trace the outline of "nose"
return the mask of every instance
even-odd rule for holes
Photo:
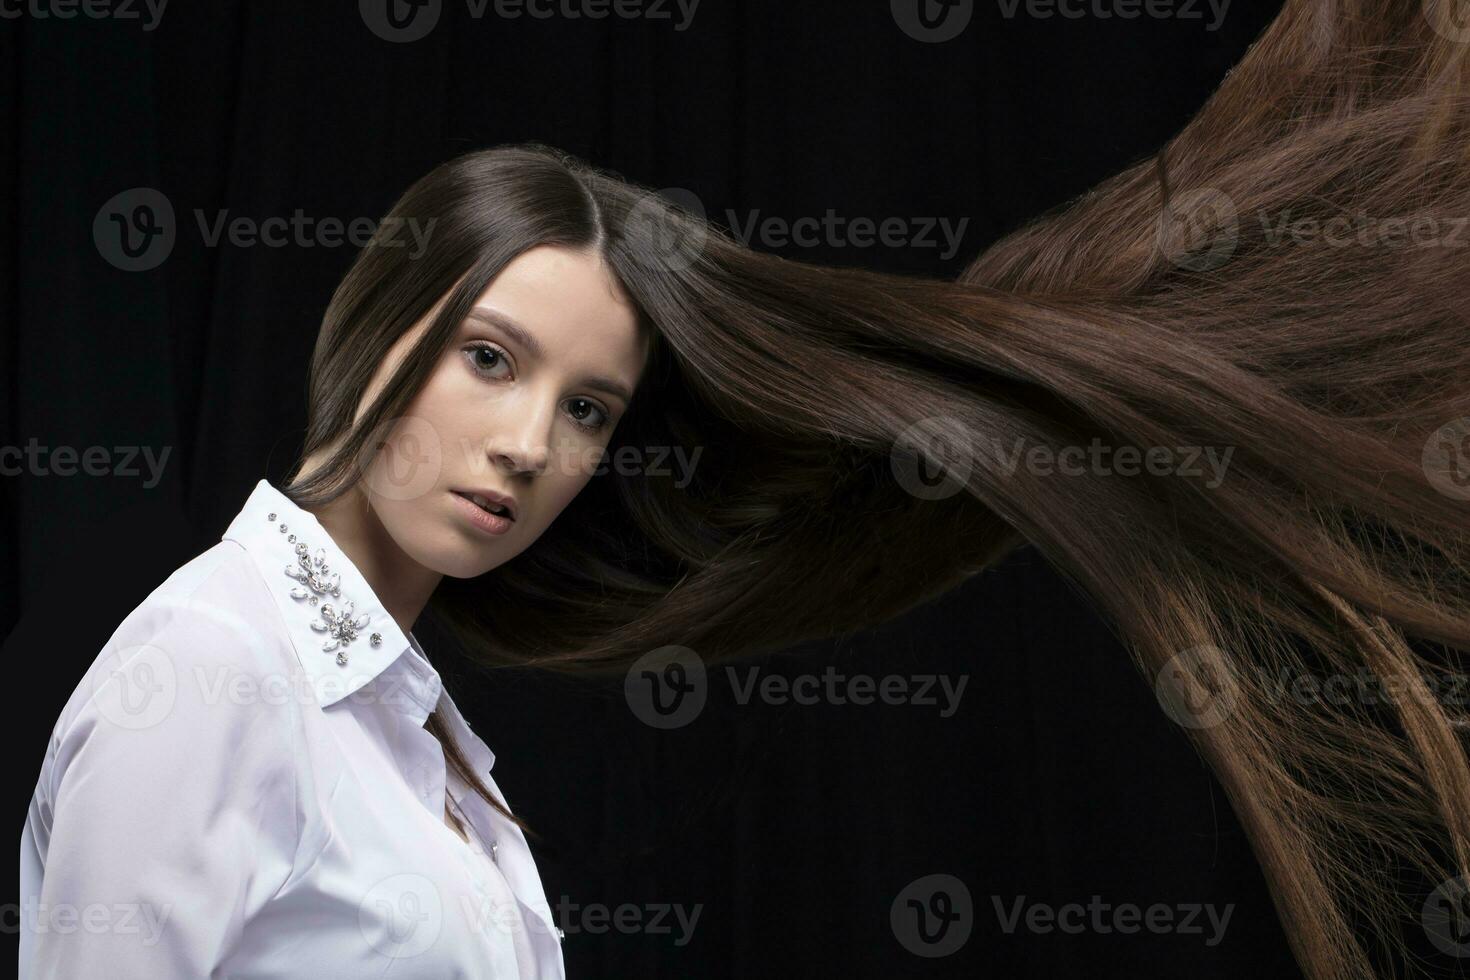
[[[508,411],[500,414],[485,441],[486,451],[491,465],[510,475],[528,474],[539,475],[545,472],[549,459],[549,434],[556,406],[522,402],[515,406],[507,406]]]

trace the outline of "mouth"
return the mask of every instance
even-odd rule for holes
[[[489,495],[477,492],[453,490],[456,495],[470,502],[482,510],[489,514],[501,517],[511,521],[515,520],[514,501],[499,495]]]

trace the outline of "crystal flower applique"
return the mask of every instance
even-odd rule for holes
[[[332,572],[327,564],[325,549],[318,549],[313,557],[307,544],[291,534],[287,540],[293,544],[297,563],[285,566],[285,574],[306,587],[292,587],[290,594],[293,599],[317,606],[319,597],[340,597],[340,574]],[[348,662],[346,647],[369,622],[369,615],[356,616],[353,602],[349,600],[340,611],[329,603],[321,603],[319,611],[322,621],[312,621],[309,625],[316,633],[327,634],[322,646],[324,652],[337,651],[336,662],[344,667]],[[372,645],[377,646],[382,638],[375,632],[372,637]],[[278,529],[283,534],[288,531],[287,524],[281,523]],[[266,516],[268,521],[275,522],[276,515],[272,513]]]
[[[330,652],[338,648],[339,644],[344,646],[356,638],[359,630],[366,626],[369,617],[365,615],[353,618],[354,605],[350,600],[341,612],[336,611],[330,603],[323,603],[320,608],[320,614],[324,622],[311,621],[310,626],[316,632],[329,634],[322,647],[324,652]],[[340,664],[346,664],[346,652],[340,651],[337,658]]]
[[[331,573],[326,561],[325,550],[319,548],[314,558],[308,558],[309,547],[303,542],[296,542],[297,565],[288,565],[285,570],[287,575],[301,582],[318,595],[340,596],[340,574]],[[304,589],[298,587],[291,590],[292,597],[296,599],[308,599],[309,593]]]

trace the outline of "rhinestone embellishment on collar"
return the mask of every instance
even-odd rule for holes
[[[285,574],[306,587],[292,587],[289,594],[297,601],[305,600],[315,607],[320,597],[340,598],[340,575],[332,572],[327,564],[325,550],[319,548],[312,557],[309,546],[291,533],[286,540],[294,545],[296,564],[286,566]],[[341,666],[348,665],[347,647],[369,622],[369,615],[355,616],[355,605],[350,599],[339,612],[331,603],[321,602],[319,612],[323,620],[308,623],[313,630],[327,635],[322,646],[323,653],[336,651],[336,663]],[[381,634],[374,632],[369,641],[374,648],[381,643]],[[280,523],[277,530],[284,535],[288,532],[288,524]],[[275,522],[277,514],[267,514],[267,522]]]

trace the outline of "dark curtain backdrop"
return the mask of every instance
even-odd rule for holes
[[[10,668],[11,832],[18,836],[52,722],[83,671],[121,619],[177,566],[214,544],[258,478],[282,481],[304,434],[306,371],[323,308],[356,248],[308,240],[279,247],[206,241],[197,218],[376,219],[408,184],[446,157],[500,143],[539,138],[655,187],[688,189],[717,221],[814,217],[965,221],[960,247],[751,242],[799,260],[951,277],[996,237],[1153,151],[1195,112],[1280,5],[1240,0],[1215,28],[1206,4],[1188,4],[1203,17],[1038,16],[1049,7],[976,2],[969,27],[947,43],[920,42],[901,30],[888,2],[702,2],[685,30],[674,20],[472,17],[464,0],[443,3],[438,26],[415,43],[389,43],[370,31],[356,3],[170,3],[160,20],[40,16],[31,0],[0,21],[3,296],[3,444],[43,454],[3,479],[4,656]],[[949,596],[850,642],[773,652],[753,666],[788,679],[811,673],[968,679],[955,714],[916,704],[741,704],[724,674],[711,678],[709,706],[691,725],[664,732],[640,723],[615,682],[592,685],[523,674],[476,679],[429,626],[421,634],[472,724],[498,754],[495,775],[514,808],[546,837],[535,849],[548,896],[561,905],[571,977],[1297,977],[1256,861],[1218,784],[1095,611],[1029,548]],[[161,191],[175,211],[177,239],[166,261],[144,272],[118,269],[94,240],[94,221],[107,201],[135,187]],[[909,883],[939,873],[967,888],[970,935],[950,956],[919,957],[899,940],[889,910]],[[1076,932],[1028,927],[1028,908],[1165,905],[1177,929],[1123,933],[1085,913]],[[155,486],[140,456],[137,474],[59,475],[44,453],[100,446],[116,468],[139,446],[167,456]],[[587,908],[699,909],[692,934],[596,929]],[[1218,936],[1204,909],[1231,916]]]

